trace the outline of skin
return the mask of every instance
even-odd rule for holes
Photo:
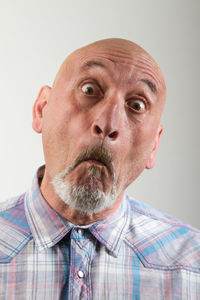
[[[118,39],[108,39],[93,43],[72,53],[63,63],[56,77],[52,88],[48,86],[42,86],[33,108],[33,129],[37,132],[42,134],[44,152],[46,167],[41,186],[41,192],[48,203],[61,215],[72,223],[82,225],[88,224],[104,218],[116,211],[121,202],[123,194],[128,185],[134,181],[145,168],[149,169],[154,166],[156,153],[163,128],[160,124],[160,119],[166,96],[166,89],[164,79],[161,71],[156,63],[148,53],[136,44],[126,40]],[[112,206],[97,214],[83,215],[65,204],[55,193],[51,183],[52,178],[69,166],[80,153],[90,146],[103,146],[111,153],[118,195],[116,200]],[[112,180],[106,167],[100,165],[94,161],[80,163],[66,178],[66,181],[76,186],[80,182],[87,185],[89,166],[94,165],[104,170],[99,186],[106,194],[111,190]],[[135,106],[138,100],[143,110],[138,111]],[[92,90],[92,94],[86,94],[88,88],[87,83]]]

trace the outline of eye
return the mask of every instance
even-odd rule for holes
[[[98,84],[92,83],[86,83],[81,87],[83,88],[81,88],[84,94],[90,96],[94,96],[99,94],[100,93],[99,88],[97,85]]]
[[[128,101],[127,102],[129,107],[134,111],[138,113],[144,113],[146,110],[146,104],[143,100],[137,99],[132,99]]]

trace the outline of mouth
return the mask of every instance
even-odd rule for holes
[[[91,162],[89,163],[97,165],[107,167],[107,165],[101,161],[99,160],[91,159],[87,159],[81,162]]]
[[[92,186],[107,193],[110,191],[111,187],[115,182],[115,178],[114,165],[113,167],[111,152],[105,148],[97,146],[93,146],[88,148],[80,153],[69,167],[65,170],[63,172],[62,176],[70,185],[75,186],[80,185],[78,186],[83,186],[87,185]]]
[[[71,170],[75,168],[80,164],[84,162],[91,162],[91,164],[96,164],[94,165],[106,167],[111,176],[113,177],[114,172],[113,170],[112,159],[111,155],[106,149],[101,147],[95,146],[96,147],[91,147],[81,153],[76,159],[71,169]]]

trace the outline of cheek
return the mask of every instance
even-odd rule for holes
[[[137,134],[134,141],[134,147],[140,151],[145,151],[146,148],[147,150],[152,143],[153,137],[154,136],[150,128],[141,128],[137,130]]]
[[[159,120],[154,117],[156,116],[153,116],[149,115],[144,121],[143,123],[136,127],[136,132],[135,139],[136,145],[137,145],[142,148],[147,149],[154,142],[157,132],[159,125]]]
[[[54,97],[50,100],[46,111],[44,117],[44,130],[46,134],[47,132],[49,136],[53,136],[56,139],[63,141],[65,140],[68,134],[69,131],[70,133],[69,127],[73,119],[77,114],[78,109],[75,104],[75,101],[71,100],[71,95],[60,96],[59,98],[59,95],[53,95]]]
[[[129,153],[130,159],[133,157],[138,157],[143,156],[143,153],[146,153],[152,146],[156,133],[156,128],[153,127],[153,124],[150,123],[146,124],[142,123],[144,124],[140,124],[133,129],[130,135],[130,139],[127,141],[129,145]],[[126,145],[127,147],[127,142],[124,146]]]
[[[74,115],[69,121],[67,126],[67,130],[69,135],[72,139],[76,139],[77,144],[79,140],[82,139],[89,129],[90,127],[90,122],[91,124],[89,117],[87,113],[82,114],[77,112]]]
[[[68,161],[76,155],[77,149],[82,137],[84,132],[88,130],[88,119],[87,113],[82,114],[78,106],[73,103],[72,98],[68,101],[63,101],[60,98],[58,102],[53,105],[53,103],[49,106],[44,117],[44,121],[42,133],[45,158],[45,162],[50,161],[56,163],[63,164],[64,167]]]
[[[144,124],[136,126],[131,132],[129,136],[123,144],[122,142],[120,149],[118,149],[120,153],[123,153],[123,155],[120,154],[120,160],[116,159],[118,172],[118,178],[119,184],[123,186],[123,185],[127,187],[130,183],[136,179],[145,168],[150,155],[153,148],[156,131],[156,127],[149,123],[148,126]]]

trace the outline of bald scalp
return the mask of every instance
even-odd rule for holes
[[[92,55],[99,54],[99,53],[104,54],[109,58],[110,53],[110,60],[116,57],[115,61],[122,63],[130,63],[134,61],[142,62],[141,61],[145,62],[150,68],[154,70],[159,80],[159,89],[162,94],[164,101],[166,97],[166,86],[163,74],[160,68],[156,62],[149,54],[147,51],[137,44],[129,40],[118,38],[111,38],[97,41],[78,49],[73,52],[65,59],[60,68],[55,78],[53,85],[55,85],[59,78],[65,75],[69,70],[72,66],[74,68],[77,61],[80,63],[85,57]]]

